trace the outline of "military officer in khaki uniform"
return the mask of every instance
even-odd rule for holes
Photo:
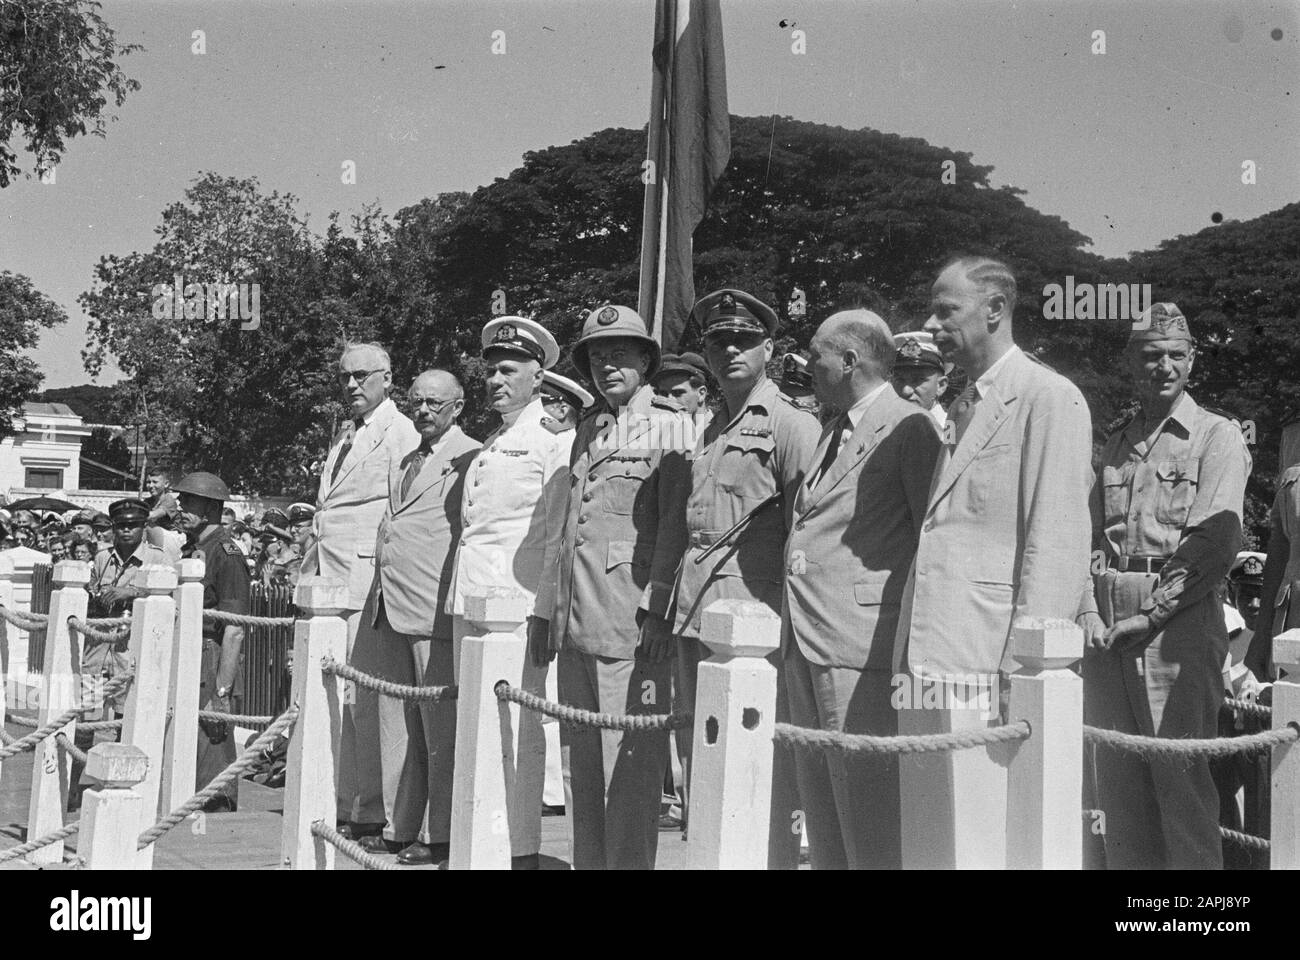
[[[684,508],[689,479],[681,444],[688,426],[676,403],[656,396],[648,382],[659,362],[659,347],[636,312],[624,306],[602,306],[590,312],[572,355],[579,370],[586,370],[602,399],[580,423],[573,443],[569,487],[549,640],[559,652],[559,692],[561,701],[580,708],[616,714],[656,714],[670,711],[670,662],[672,639],[668,600],[684,543]],[[653,869],[657,849],[659,806],[668,752],[668,735],[661,731],[622,732],[565,726],[560,735],[570,757],[575,869]],[[532,655],[542,663],[552,655],[535,633]]]
[[[782,547],[788,535],[791,506],[821,432],[816,418],[782,393],[765,372],[773,353],[777,314],[767,305],[743,291],[723,289],[702,297],[693,310],[705,335],[705,355],[725,403],[698,441],[692,455],[691,489],[686,512],[689,543],[674,589],[674,631],[677,646],[680,710],[694,710],[698,666],[710,653],[699,640],[702,612],[716,599],[752,599],[766,604],[777,617],[781,613],[783,569]],[[797,866],[798,836],[792,829],[791,814],[797,806],[789,793],[775,812],[770,837],[773,868]],[[794,781],[789,752],[777,749],[775,783],[789,791]],[[778,720],[785,721],[787,707],[779,684]],[[685,730],[678,746],[691,743],[691,730]],[[780,676],[779,652],[770,657]],[[689,745],[685,780],[689,783]]]
[[[1086,723],[1122,732],[1173,738],[1215,737],[1228,641],[1218,590],[1240,545],[1243,492],[1252,463],[1239,429],[1231,420],[1200,407],[1185,390],[1196,354],[1188,323],[1174,303],[1156,303],[1133,326],[1126,354],[1141,403],[1140,410],[1107,439],[1090,501],[1095,545],[1104,555],[1105,570],[1093,575],[1093,589],[1085,592],[1079,618],[1088,640],[1083,663]],[[1105,848],[1108,868],[1221,868],[1217,794],[1206,760],[1148,758],[1097,745],[1096,762],[1098,801],[1106,816]]]

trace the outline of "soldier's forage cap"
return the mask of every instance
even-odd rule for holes
[[[734,289],[724,288],[706,295],[697,301],[692,311],[706,338],[711,335],[724,332],[736,332],[753,333],[766,337],[774,336],[778,323],[778,316],[771,307],[746,292]]]
[[[812,380],[807,359],[795,353],[787,353],[782,360],[782,376],[781,385],[788,388],[812,389]]]
[[[282,528],[287,527],[290,521],[287,514],[283,511],[277,508],[266,509],[261,518],[261,523],[264,527],[270,525]]]
[[[109,518],[114,526],[144,525],[147,521],[149,516],[149,507],[144,501],[137,498],[128,498],[112,502],[109,507]]]
[[[101,512],[97,512],[93,514],[92,527],[97,530],[109,529],[112,525],[112,519],[106,514]]]
[[[316,510],[314,506],[309,503],[298,502],[291,505],[289,509],[288,520],[289,524],[294,524],[302,522],[309,522],[313,520]]]
[[[572,379],[547,370],[543,375],[542,398],[553,397],[562,400],[575,409],[580,410],[589,408],[594,402],[593,395]]]
[[[668,373],[686,373],[692,376],[698,376],[707,384],[711,378],[706,362],[699,354],[692,352],[685,352],[680,354],[665,354],[662,359],[661,365],[654,378],[656,382]]]
[[[209,472],[201,471],[188,474],[181,479],[172,489],[178,494],[183,493],[218,501],[223,502],[229,499],[229,490],[225,483],[217,476]]]
[[[947,372],[950,368],[944,361],[940,351],[934,342],[932,334],[922,331],[894,334],[896,350],[894,367],[903,367],[932,369],[939,372]]]
[[[70,525],[84,524],[93,526],[96,516],[96,512],[89,510],[82,510],[74,514],[71,518]]]
[[[617,337],[632,339],[644,344],[651,352],[651,361],[646,374],[646,379],[652,381],[659,367],[661,350],[658,342],[649,334],[647,324],[635,310],[625,306],[606,304],[598,307],[589,312],[582,329],[581,336],[573,348],[572,354],[575,366],[593,380],[589,365],[588,349],[592,341]]]
[[[1237,556],[1229,572],[1229,579],[1237,583],[1252,583],[1262,585],[1265,562],[1265,554],[1253,551],[1242,551]]]
[[[1168,302],[1154,303],[1133,322],[1130,332],[1129,343],[1171,340],[1185,340],[1190,343],[1194,342],[1186,319],[1176,304]]]
[[[515,316],[496,317],[485,325],[482,332],[482,356],[486,359],[491,352],[497,351],[537,361],[545,369],[552,367],[559,358],[559,348],[553,336],[540,323],[526,318]]]

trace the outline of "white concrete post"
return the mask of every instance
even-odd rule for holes
[[[11,643],[16,631],[4,620],[0,618],[0,728],[2,728],[6,717],[7,705],[7,690],[12,684],[16,696],[18,688],[10,674],[11,656]],[[13,612],[13,564],[4,552],[0,552],[0,606]],[[0,783],[2,783],[3,761],[0,761]]]
[[[1006,815],[1007,867],[1019,869],[1082,869],[1082,831],[1080,825],[1083,754],[1083,680],[1068,668],[1083,655],[1083,632],[1074,622],[1065,620],[1036,620],[1013,628],[1011,654],[1022,666],[1011,678],[1009,721],[1025,720],[1031,725],[1031,737],[1014,745],[1008,776],[1008,794]]]
[[[1271,781],[1270,870],[1300,869],[1300,745],[1294,742],[1274,747],[1272,752]],[[1273,656],[1275,668],[1286,672],[1288,676],[1275,682],[1272,687],[1271,730],[1280,730],[1291,724],[1300,724],[1300,628],[1293,628],[1275,637],[1273,641]]]
[[[692,869],[763,869],[767,867],[777,680],[776,671],[764,657],[780,646],[780,619],[763,603],[735,599],[714,601],[702,614],[701,639],[712,655],[699,665],[689,796],[691,800],[688,861]]]
[[[466,596],[464,618],[486,633],[481,636],[465,636],[461,643],[458,683],[457,723],[448,869],[511,869],[510,800],[513,791],[515,764],[513,731],[518,729],[518,722],[511,723],[510,704],[500,703],[493,690],[497,682],[521,677],[527,650],[516,632],[531,610],[526,597],[515,595]]]
[[[84,794],[78,850],[88,869],[132,870],[146,868],[136,850],[145,801],[133,788],[146,778],[149,762],[145,752],[135,745],[116,743],[102,743],[93,746],[88,755],[85,775],[99,782],[99,787],[88,789]]]
[[[204,562],[199,558],[181,560],[175,565],[179,584],[173,595],[176,611],[169,694],[169,711],[163,750],[158,815],[163,816],[184,803],[195,793],[200,674],[202,654],[202,614]]]
[[[175,626],[175,602],[171,596],[177,585],[177,572],[169,566],[151,565],[142,568],[134,584],[148,591],[146,597],[136,599],[133,604],[129,656],[134,670],[125,705],[121,742],[139,747],[149,760],[146,775],[135,789],[144,803],[136,834],[155,824],[159,799]],[[155,845],[151,844],[139,852],[139,869],[152,869]]]
[[[293,599],[301,614],[294,627],[294,652],[291,701],[300,708],[288,748],[282,836],[282,863],[292,869],[333,870],[335,852],[333,846],[311,834],[311,824],[320,819],[332,827],[336,821],[336,772],[339,758],[344,680],[321,670],[322,661],[329,657],[340,664],[346,662],[347,623],[343,616],[348,604],[347,584],[340,580],[314,576],[301,579]]]
[[[55,566],[53,574],[54,589],[51,597],[37,723],[42,726],[67,711],[81,705],[82,688],[80,676],[80,638],[70,633],[67,621],[70,617],[85,618],[89,596],[86,589],[90,576],[90,565],[83,561],[63,561]],[[52,734],[33,751],[32,779],[28,815],[28,839],[35,839],[62,828],[70,776],[71,758]],[[61,863],[64,845],[61,840],[26,855],[27,861],[34,864]],[[59,729],[71,743],[75,736],[75,719]]]

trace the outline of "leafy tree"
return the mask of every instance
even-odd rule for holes
[[[35,289],[28,277],[0,270],[0,439],[13,433],[12,417],[25,401],[33,398],[42,376],[34,362],[19,352],[37,346],[41,330],[66,321],[66,312],[49,298]]]
[[[81,448],[82,455],[110,468],[129,472],[131,468],[131,452],[122,434],[103,426],[99,426],[92,429],[90,436],[83,440]]]
[[[37,395],[37,399],[46,402],[65,404],[88,423],[113,423],[117,421],[115,405],[116,388],[112,386],[102,386],[91,384],[83,384],[70,387],[46,389]]]
[[[21,133],[38,173],[59,164],[67,140],[88,133],[105,137],[106,121],[102,112],[110,96],[120,108],[128,93],[140,89],[140,84],[125,75],[115,60],[143,48],[138,45],[117,43],[114,31],[99,15],[100,3],[83,0],[6,0],[0,4],[0,189],[22,172],[16,151],[9,145],[17,133]]]

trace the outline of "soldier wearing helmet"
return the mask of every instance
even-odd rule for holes
[[[184,556],[204,560],[204,608],[242,615],[249,613],[250,583],[243,552],[221,522],[222,510],[230,492],[220,477],[206,471],[187,474],[173,489],[179,498],[177,523],[188,537]],[[203,626],[203,647],[199,696],[201,709],[230,713],[240,712],[242,697],[241,651],[244,635],[243,626],[204,619]],[[203,787],[235,759],[235,745],[225,722],[201,720],[196,787]],[[209,801],[204,810],[237,809],[237,779]]]
[[[681,445],[690,428],[675,401],[656,396],[650,384],[660,361],[659,344],[648,335],[642,318],[628,307],[608,305],[591,310],[573,352],[574,365],[595,385],[602,398],[578,424],[569,461],[571,477],[558,564],[547,569],[547,577],[558,577],[549,640],[539,631],[531,636],[533,662],[546,663],[558,649],[559,699],[580,708],[617,713],[668,713],[672,643],[669,596],[684,542],[683,508],[690,475]],[[656,852],[661,788],[668,759],[668,741],[665,731],[616,732],[563,727],[560,740],[569,748],[575,869],[653,869]]]

